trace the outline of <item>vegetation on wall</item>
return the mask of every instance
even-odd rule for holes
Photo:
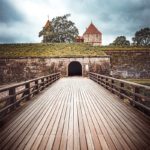
[[[127,79],[127,81],[135,82],[136,83],[145,85],[150,86],[150,79]]]
[[[1,44],[0,47],[0,57],[86,57],[98,56],[102,56],[106,55],[105,52],[100,50],[100,47],[94,47],[90,45],[84,44],[77,44],[57,43],[45,44],[40,43],[38,44]]]
[[[35,44],[0,44],[0,57],[16,58],[17,57],[88,57],[101,56],[105,56],[107,51],[149,51],[150,49],[149,47],[137,47],[129,46],[131,47],[113,46],[93,46],[88,44],[82,43],[37,43]]]

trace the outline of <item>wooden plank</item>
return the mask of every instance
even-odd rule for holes
[[[20,133],[21,135],[22,133],[29,124],[30,124],[30,128],[31,127],[33,126],[29,123],[32,121],[36,120],[40,115],[40,114],[35,117],[35,115],[33,115],[33,118],[31,113],[31,117],[27,118],[27,120],[25,120],[25,122],[20,123],[18,127],[14,130],[13,131],[9,136],[8,134],[8,136],[2,144],[1,142],[1,147],[5,146],[6,144],[6,147],[11,146],[11,144],[15,142],[15,140],[19,137]],[[42,105],[38,110],[37,112],[39,112],[39,110],[42,110]],[[34,112],[35,114],[37,113],[35,112]],[[11,143],[10,141],[11,139]],[[8,143],[9,141],[9,145]]]
[[[67,110],[67,108],[68,104],[67,106],[68,100],[68,94],[66,94],[63,98],[64,98],[64,102],[65,100],[66,102],[64,106],[63,111],[62,111],[60,120],[58,124],[59,124],[57,130],[57,132],[55,133],[52,132],[52,134],[57,134],[55,136],[55,140],[53,144],[53,148],[54,150],[58,150],[60,147],[60,145],[62,137],[62,133],[64,126],[65,122],[64,124],[65,120],[65,118]],[[70,92],[68,88],[67,92],[68,90],[68,93]]]
[[[0,133],[0,140],[1,142],[1,137],[2,139],[4,134],[6,138],[6,135],[11,133],[14,129],[17,129],[15,128],[19,126],[18,125],[27,119],[27,116],[28,118],[30,114],[34,112],[34,110],[37,110],[38,109],[38,105],[39,107],[41,103],[42,105],[42,101],[39,99],[45,98],[43,97],[47,97],[46,96],[42,94],[43,95],[39,95],[38,100],[37,99],[35,103],[35,100],[31,105],[26,108],[15,117],[11,120],[10,121],[10,122],[6,124],[5,129],[1,131],[3,132]],[[53,96],[54,92],[55,88],[52,92],[51,90]],[[7,129],[8,127],[8,131]],[[55,92],[56,94],[56,91]]]
[[[101,113],[109,126],[109,128],[111,128],[113,132],[113,133],[117,138],[117,140],[118,138],[120,143],[122,146],[122,150],[123,148],[127,150],[128,149],[130,149],[120,134],[117,129],[116,127],[115,129],[114,123],[113,125],[112,121],[109,121],[111,120],[107,117],[109,116],[108,112],[104,113],[105,111],[106,110],[101,110],[104,108],[102,107],[98,107],[99,106],[97,102],[96,104],[96,97],[94,102],[95,104],[94,103],[95,107],[97,107],[99,111],[101,111],[98,113]],[[98,108],[103,108],[101,109]],[[117,145],[116,146],[117,148]]]
[[[67,109],[67,113],[66,114],[64,126],[63,130],[62,137],[60,145],[60,150],[66,150],[67,148],[68,134],[69,123],[70,113],[71,108],[70,104],[71,96],[71,91],[68,95],[68,104],[66,105],[68,105]]]
[[[32,105],[27,107],[3,127],[3,130],[0,134],[0,149],[10,149],[14,150],[27,149],[35,150],[48,149],[61,149],[75,150],[79,149],[83,150],[92,149],[100,149],[111,150],[122,149],[126,150],[147,149],[150,147],[150,122],[149,118],[144,115],[128,105],[127,105],[122,102],[118,98],[108,91],[102,87],[91,80],[86,78],[73,77],[71,78],[62,78],[52,86],[45,91],[40,93],[42,94],[37,98],[37,100],[33,101]]]
[[[53,142],[49,142],[52,141],[54,141],[55,138],[56,137],[52,135],[52,130],[54,130],[53,128],[55,128],[55,129],[55,133],[57,128],[55,127],[56,123],[57,125],[60,117],[58,116],[61,116],[62,108],[63,108],[64,100],[62,99],[63,95],[61,95],[61,99],[58,100],[61,102],[60,108],[59,106],[58,106],[54,114],[53,115],[51,120],[46,129],[46,130],[45,132],[43,128],[44,133],[43,131],[43,137],[38,149],[40,150],[41,149],[45,149],[47,145],[48,148],[52,146]]]
[[[7,141],[8,142],[9,141],[9,142],[9,144],[6,146],[9,147],[7,146],[11,144],[10,143],[15,143],[14,142],[16,138],[17,139],[21,133],[23,137],[22,131],[23,132],[26,127],[28,127],[29,130],[29,127],[28,126],[32,127],[31,123],[32,121],[34,125],[34,121],[37,117],[38,118],[37,112],[40,116],[41,114],[39,113],[41,109],[45,109],[45,108],[47,101],[43,101],[45,102],[39,104],[37,108],[35,107],[36,109],[34,110],[37,110],[32,112],[34,113],[29,114],[26,118],[22,116],[22,118],[23,118],[25,119],[21,122],[19,121],[17,121],[21,123],[17,125],[19,126],[16,126],[9,128],[14,130],[11,130],[14,132],[9,133],[9,136],[5,139],[4,143],[5,145]],[[10,137],[16,137],[12,139],[12,142],[10,142],[9,140],[12,138]],[[21,140],[21,137],[18,139]],[[3,143],[0,145],[3,146]],[[46,98],[44,97],[42,98],[44,99]],[[43,97],[39,97],[41,98]],[[26,131],[27,133],[27,130]]]
[[[71,90],[70,104],[71,109],[70,107],[71,110],[70,111],[69,125],[68,134],[67,148],[67,150],[73,150],[73,139],[74,141],[73,136],[73,93],[71,88]]]
[[[94,112],[95,118],[97,121],[102,132],[102,134],[104,137],[109,148],[110,149],[115,150],[113,149],[117,149],[116,148],[109,134],[108,133],[107,129],[99,117],[98,113],[95,109],[95,107],[93,110],[91,109],[90,110]],[[89,85],[87,85],[88,90],[89,89]],[[93,107],[93,105],[91,105],[91,108],[94,108]],[[89,93],[89,90],[88,91]],[[106,144],[102,143],[105,144],[103,146]]]
[[[85,94],[84,93],[85,98],[86,106],[90,114],[89,116],[90,116],[93,123],[95,127],[97,134],[98,137],[102,147],[102,149],[108,150],[109,149],[107,143],[103,134],[98,123],[98,122],[92,109],[92,107],[89,102],[90,100],[85,91],[84,90]],[[110,148],[113,149],[114,148],[115,149],[113,146]]]
[[[139,145],[138,147],[144,148],[142,147],[142,143],[143,143],[145,146],[146,144],[143,143],[145,141],[141,140],[140,135],[137,135],[137,133],[135,132],[133,134],[131,134],[134,131],[133,128],[131,128],[128,124],[130,124],[130,121],[128,121],[126,122],[122,119],[122,117],[121,117],[117,119],[118,121],[123,120],[125,125],[125,127],[127,125],[127,131],[130,129],[131,131],[129,138],[133,137],[134,134],[134,138],[132,138],[132,140],[136,141],[136,145]],[[112,114],[114,112],[115,115],[119,116],[122,115],[122,113],[114,111],[115,109],[112,106],[110,108],[108,108],[108,111],[109,111],[109,109],[111,109],[112,108],[112,110],[111,110],[110,114]],[[102,109],[105,105],[109,105],[111,102],[107,102],[107,103],[106,102],[104,106],[102,106]],[[110,100],[110,98],[109,99],[105,99],[109,101]],[[98,91],[96,91],[95,93],[98,93]],[[135,140],[135,138],[138,138],[137,140]],[[139,143],[141,141],[142,143]],[[102,96],[103,94],[101,94]],[[109,117],[110,115],[108,115]],[[129,122],[127,123],[127,122]],[[108,94],[107,94],[108,95]],[[107,97],[107,96],[106,96]],[[121,124],[120,124],[121,125]],[[133,131],[132,131],[133,130]],[[149,139],[149,138],[148,138]]]
[[[32,144],[30,143],[34,142],[34,140],[37,136],[42,124],[43,124],[45,119],[46,119],[48,114],[50,113],[51,109],[51,108],[56,107],[54,106],[58,103],[55,102],[55,98],[52,102],[46,99],[44,100],[48,102],[45,106],[47,106],[39,112],[37,114],[38,118],[30,123],[30,125],[29,125],[30,127],[27,127],[26,131],[29,131],[25,133],[27,134],[21,134],[20,138],[19,138],[20,140],[18,140],[22,143],[19,146],[18,148],[21,149],[26,147],[24,146],[28,147],[32,146]],[[13,147],[15,150],[16,148],[14,147],[17,146],[18,143],[14,146]],[[22,140],[22,142],[20,141],[21,140]],[[39,117],[38,115],[39,113]],[[28,146],[29,144],[30,146]],[[33,140],[30,140],[31,139]]]
[[[85,103],[86,102],[86,98],[84,94],[86,94],[84,92],[80,91],[81,93],[82,99],[84,100],[83,103],[83,107],[84,107],[87,119],[91,133],[94,146],[94,149],[99,150],[103,149],[102,148],[99,140],[98,135],[96,132],[95,127],[91,118],[89,112]],[[92,117],[94,117],[93,114]]]
[[[33,150],[35,149],[35,150],[42,145],[42,147],[46,147],[42,144],[42,140],[46,141],[44,140],[44,135],[46,132],[46,130],[48,127],[53,118],[53,117],[57,116],[54,114],[57,114],[59,110],[61,103],[59,100],[63,94],[62,92],[59,96],[59,98],[58,96],[56,101],[55,99],[55,103],[56,103],[51,112],[48,116],[48,119],[47,117],[46,121],[42,127],[39,134],[38,135],[35,141],[34,142],[33,146],[32,147]]]
[[[82,98],[81,93],[80,96],[82,100],[79,104],[80,104],[80,108],[82,113],[83,121],[85,129],[86,138],[88,149],[94,149],[94,144],[92,139],[92,135],[90,131],[90,129],[87,118],[86,119],[86,114],[85,110],[83,106],[83,102],[84,100]]]
[[[80,105],[81,97],[79,96],[79,92],[78,94],[78,98],[77,107],[78,111],[79,123],[79,128],[80,140],[80,144],[81,150],[87,150],[88,149],[86,137],[85,131],[85,127],[83,122],[83,118]]]
[[[73,115],[74,119],[74,150],[80,150],[80,143],[79,128],[79,123],[78,118],[81,116],[78,116],[78,112],[77,107],[78,97],[77,96],[78,90],[75,90],[79,88],[78,81],[77,83],[73,85],[73,91],[74,97],[73,95],[74,105],[74,117]]]
[[[106,96],[106,100],[109,102],[105,104],[107,105],[108,104],[113,104],[109,107],[111,108],[115,108],[111,110],[114,111],[115,111],[115,110],[119,112],[115,114],[120,114],[123,116],[121,117],[125,119],[130,122],[127,124],[129,124],[135,128],[136,132],[141,132],[139,133],[143,135],[143,133],[149,137],[150,133],[149,135],[150,130],[149,132],[149,125],[145,122],[146,123],[141,123],[144,122],[140,120],[141,118],[140,119],[137,115],[136,117],[133,113],[130,112],[130,114],[128,110],[128,113],[126,109],[124,111],[124,107],[123,102],[121,105],[120,101],[118,101],[117,104],[115,99],[115,101],[111,102],[113,101],[109,101],[111,100],[109,99],[113,97],[108,97],[108,93]],[[118,102],[119,102],[120,105],[118,107]],[[101,94],[105,94],[107,93],[103,93]],[[139,113],[136,111],[135,111],[135,112]],[[114,98],[116,99],[116,97]],[[124,113],[125,112],[127,113]]]
[[[35,141],[38,135],[40,135],[40,130],[41,132],[42,128],[44,125],[46,121],[47,119],[48,121],[48,118],[52,112],[54,108],[55,109],[57,107],[58,103],[57,102],[60,97],[61,99],[61,92],[54,100],[55,105],[53,106],[54,105],[49,105],[49,108],[47,105],[48,109],[47,109],[45,114],[44,117],[42,117],[42,121],[41,119],[40,123],[30,138],[27,144],[26,144],[24,149],[26,150],[30,149],[30,146],[31,148],[34,142],[35,144]]]
[[[65,107],[67,104],[66,105],[67,101],[67,100],[65,96],[64,95],[62,99],[61,99],[63,102],[64,103],[60,106],[62,106],[59,110],[58,114],[53,127],[50,134],[50,138],[49,138],[46,146],[46,150],[52,149],[54,144],[54,140],[55,140],[57,134],[56,134],[59,127],[59,123],[61,122],[61,116],[64,115],[65,111],[66,111],[66,107]],[[60,135],[59,138],[61,138]],[[54,134],[54,138],[53,136]],[[59,142],[58,144],[60,144]]]

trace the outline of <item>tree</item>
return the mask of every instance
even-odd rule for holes
[[[113,41],[114,42],[109,45],[113,46],[130,46],[130,42],[127,40],[125,36],[119,36]]]
[[[59,42],[57,43],[64,42],[71,42],[75,41],[76,35],[77,37],[79,33],[77,28],[73,22],[69,20],[68,21],[68,17],[71,15],[69,14],[65,14],[67,15],[57,17],[52,19],[52,22],[48,23],[49,25],[43,28],[43,30],[39,32],[39,37],[42,36],[43,36],[43,42]]]
[[[150,46],[150,28],[144,28],[140,30],[135,33],[135,37],[132,38],[133,42],[133,45],[138,46]]]

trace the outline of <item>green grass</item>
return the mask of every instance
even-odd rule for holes
[[[125,47],[119,46],[101,46],[101,48],[100,49],[104,51],[141,51],[139,50],[144,51],[150,51],[150,47],[141,47],[129,46]]]
[[[127,79],[128,81],[135,82],[136,83],[145,85],[150,86],[150,79]]]
[[[104,56],[106,55],[105,52],[100,50],[100,47],[94,47],[90,45],[86,44],[79,44],[71,43],[73,44],[59,43],[53,43],[47,44],[39,43],[37,44],[1,44],[0,47],[0,57],[21,57],[82,57],[91,56],[89,57],[96,56]]]
[[[50,43],[46,44],[42,43],[29,44],[26,43],[22,44],[0,44],[0,57],[14,58],[19,57],[86,57],[91,56],[89,57],[96,56],[104,56],[107,54],[104,52],[111,50],[150,50],[150,48],[128,47],[115,47],[103,46],[99,47],[99,46],[94,47],[90,45],[82,43],[81,44],[77,43],[73,43],[69,44],[65,43]]]

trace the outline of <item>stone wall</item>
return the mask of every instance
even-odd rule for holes
[[[83,34],[84,42],[87,43],[93,44],[93,46],[100,46],[102,42],[102,35],[98,34],[85,34],[84,36]]]
[[[79,61],[82,66],[82,72],[83,76],[87,76],[88,72],[89,71],[96,72],[102,74],[111,75],[118,78],[150,78],[150,51],[108,51],[107,54],[111,56],[96,57],[92,57],[72,58],[28,58],[6,59],[0,59],[0,84],[4,84],[18,82],[23,81],[37,77],[60,71],[63,77],[64,76],[68,76],[68,65],[73,61]]]
[[[131,50],[125,51],[121,51],[121,50],[119,51],[108,51],[107,54],[110,55],[110,61],[111,65],[110,74],[115,77],[122,78],[150,78],[150,51],[129,51]]]
[[[74,58],[27,58],[7,59],[0,59],[0,84],[4,84],[18,82],[23,81],[37,77],[44,76],[42,75],[47,75],[51,73],[57,72],[61,72],[62,76],[68,76],[68,65],[73,61],[79,61],[82,66],[82,72],[83,76],[87,76],[88,72],[89,71],[98,72],[102,74],[109,74],[110,59],[108,56],[104,56],[102,57],[98,57]]]

